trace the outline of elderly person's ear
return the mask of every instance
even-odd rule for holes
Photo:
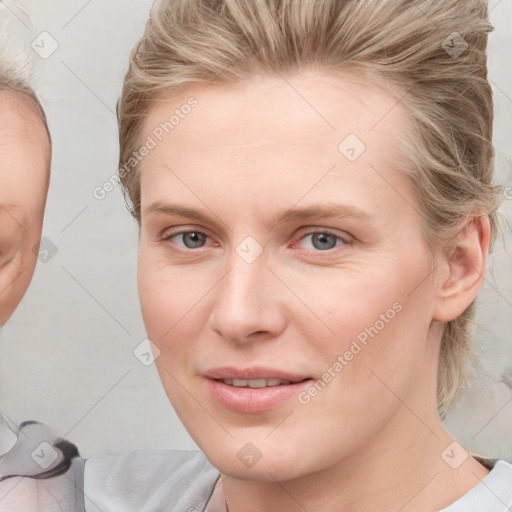
[[[0,95],[0,325],[5,324],[18,305],[26,291],[34,273],[42,229],[44,212],[49,182],[49,173],[51,152],[50,141],[42,111],[36,100],[28,94],[6,90],[1,90]]]

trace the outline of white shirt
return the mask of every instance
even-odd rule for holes
[[[28,422],[18,431],[18,441],[12,449],[0,458],[0,512],[227,512],[219,471],[213,466],[200,451],[188,450],[165,450],[147,449],[130,451],[116,456],[100,456],[84,459],[78,456],[76,448],[71,444],[55,438],[48,427],[36,422]],[[512,508],[512,464],[502,460],[494,461],[479,459],[492,469],[481,482],[454,503],[438,512],[510,512]]]
[[[499,460],[494,463],[494,467],[479,484],[451,505],[438,512],[509,512],[512,508],[512,465],[505,461]]]
[[[86,512],[146,512],[154,511],[183,512],[227,512],[219,473],[200,451],[158,450],[138,450],[116,457],[93,457],[85,462],[85,494],[96,501],[95,506],[86,502]],[[502,460],[488,462],[493,468],[480,483],[457,501],[438,512],[510,512],[512,508],[512,464]]]

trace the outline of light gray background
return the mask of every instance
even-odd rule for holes
[[[48,116],[54,143],[53,168],[43,233],[59,251],[47,262],[39,262],[30,289],[5,330],[0,348],[0,405],[11,420],[38,419],[52,426],[56,433],[76,442],[85,457],[143,447],[192,449],[196,447],[173,411],[161,387],[155,366],[144,367],[132,352],[145,337],[136,288],[137,228],[126,210],[118,187],[101,200],[94,199],[93,190],[115,174],[117,163],[117,128],[114,112],[131,47],[142,32],[152,0],[26,0],[21,3],[31,12],[39,33],[47,31],[60,45],[48,59],[38,59],[38,89]],[[502,209],[504,240],[497,244],[481,297],[478,318],[484,326],[479,333],[479,349],[482,355],[483,372],[475,377],[474,385],[450,416],[447,427],[468,447],[489,456],[512,457],[512,390],[499,380],[503,371],[512,364],[512,235],[512,190]],[[495,141],[499,182],[512,186],[512,0],[491,0],[491,19],[496,29],[490,38],[489,67],[496,100]]]

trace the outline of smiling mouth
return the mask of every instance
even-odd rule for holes
[[[230,386],[244,388],[252,388],[257,389],[261,388],[278,386],[295,384],[309,379],[304,379],[301,381],[293,382],[289,380],[285,380],[272,378],[270,379],[214,379],[216,380]]]
[[[255,369],[249,370],[218,369],[210,371],[206,378],[206,389],[216,403],[225,409],[244,414],[262,413],[279,407],[296,397],[299,392],[309,386],[313,379],[302,375],[294,375],[272,370]]]

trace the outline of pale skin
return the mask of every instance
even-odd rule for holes
[[[37,260],[37,248],[40,240],[49,181],[50,145],[48,136],[34,100],[22,93],[4,90],[0,92],[0,325],[4,325],[11,316],[26,292],[33,275]]]
[[[162,351],[156,362],[166,392],[192,438],[221,473],[229,512],[311,511],[358,512],[365,510],[431,512],[448,506],[476,485],[489,471],[472,457],[453,470],[440,455],[455,439],[443,428],[436,407],[436,375],[442,325],[467,309],[481,287],[489,245],[488,217],[479,215],[459,237],[465,249],[434,258],[428,251],[409,178],[401,171],[396,141],[407,129],[407,114],[387,90],[353,83],[316,70],[279,77],[253,78],[240,87],[216,82],[208,87],[192,86],[178,96],[157,102],[147,117],[141,137],[145,138],[193,95],[199,105],[144,158],[141,173],[141,223],[138,269],[139,295],[148,336]],[[203,373],[210,368],[229,365],[236,367],[267,366],[320,379],[363,329],[371,326],[397,301],[403,308],[306,406],[293,397],[272,410],[254,414],[226,410],[209,395]],[[341,204],[364,211],[364,216],[295,218],[273,223],[279,211],[331,203]],[[352,163],[337,148],[348,134],[357,134],[367,149]],[[264,250],[250,265],[235,250],[250,235]],[[262,454],[257,463],[248,468],[236,454],[249,442]],[[168,204],[197,210],[207,217],[200,220],[169,212]],[[312,233],[331,233],[326,249]],[[203,233],[202,244],[178,231]]]

